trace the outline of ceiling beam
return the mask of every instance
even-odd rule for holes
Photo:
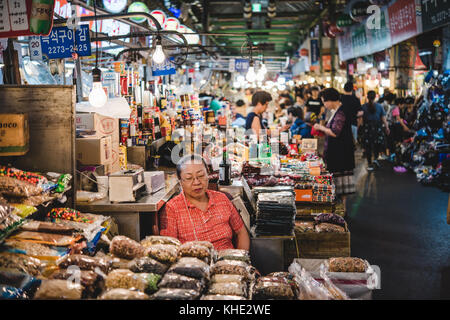
[[[282,18],[299,18],[299,16],[319,15],[321,11],[315,10],[303,10],[305,11],[291,12],[293,11],[287,12],[277,12],[277,16],[273,19]],[[213,12],[210,12],[210,16],[212,20],[213,19],[215,18],[219,21],[225,19],[243,19],[243,15],[242,13],[238,13],[226,14],[218,12],[217,13]],[[253,13],[253,16],[266,16],[266,13]]]

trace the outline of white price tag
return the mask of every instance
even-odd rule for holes
[[[41,46],[40,37],[38,36],[30,36],[29,44],[30,52],[30,59],[33,60],[43,60],[42,55],[42,50]]]

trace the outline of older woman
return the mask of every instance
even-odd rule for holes
[[[345,195],[350,194],[355,192],[355,188],[353,170],[355,168],[354,151],[354,146],[351,127],[352,119],[347,119],[345,112],[343,110],[339,92],[333,88],[327,88],[322,93],[322,99],[326,108],[334,112],[328,122],[326,126],[315,124],[314,129],[321,131],[326,135],[324,150],[324,160],[326,163],[328,171],[332,173],[336,187],[336,194],[341,196],[345,207]]]
[[[212,242],[216,250],[233,249],[232,239],[234,234],[236,235],[236,248],[241,249],[249,250],[250,244],[250,239],[241,217],[234,206],[225,194],[207,189],[208,187],[208,175],[206,163],[203,158],[197,155],[186,155],[177,163],[177,175],[182,188],[182,192],[167,203],[166,208],[166,212],[161,217],[161,229],[160,234],[177,238],[183,243],[189,241],[199,240]]]

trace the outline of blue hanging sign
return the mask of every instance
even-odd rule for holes
[[[319,61],[319,54],[320,56],[319,49],[319,44],[318,39],[311,39],[310,42],[310,50],[311,64],[312,66],[317,65],[318,65]]]
[[[42,55],[47,57],[48,59],[67,58],[72,57],[72,53],[76,52],[80,56],[91,56],[91,50],[89,32],[89,25],[79,25],[75,32],[75,37],[76,41],[74,41],[74,31],[66,27],[53,27],[51,33],[47,36],[41,36],[40,39],[42,50]]]
[[[173,61],[173,57],[172,59],[171,57],[169,62],[169,59],[166,59],[164,63],[160,64],[156,64],[152,62],[152,76],[160,76],[171,75],[176,74],[176,70],[175,66],[171,61]]]
[[[238,72],[242,73],[243,72],[247,72],[249,67],[249,60],[245,59],[235,59],[235,71]]]

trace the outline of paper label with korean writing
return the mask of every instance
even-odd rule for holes
[[[27,30],[29,29],[27,13],[26,1],[24,0],[8,0],[9,8],[9,13],[10,23],[12,31],[20,31]]]

